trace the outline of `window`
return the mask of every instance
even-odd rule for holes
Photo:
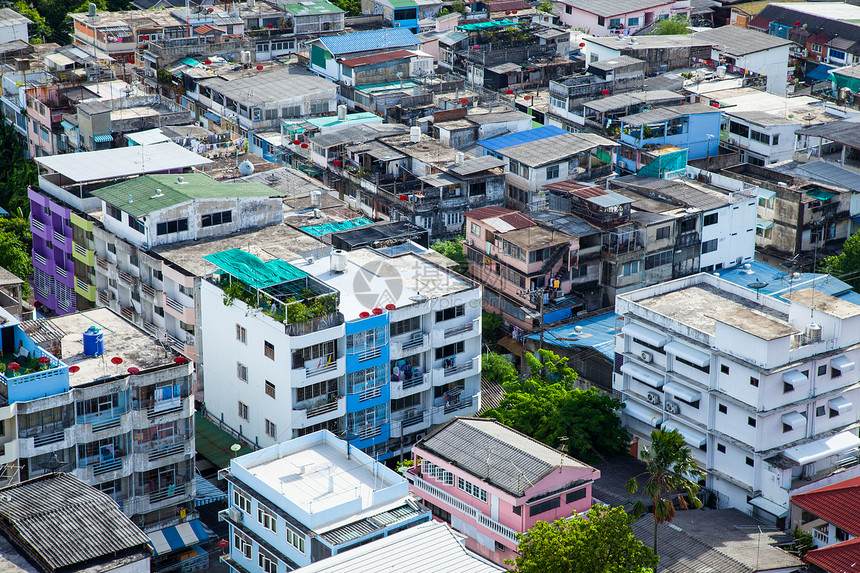
[[[730,369],[728,365],[724,364],[722,364],[721,367],[721,373],[724,374],[728,375],[730,373]]]
[[[145,234],[145,228],[144,224],[137,219],[128,214],[128,226],[132,229],[138,232],[138,233]]]
[[[274,345],[268,341],[264,341],[264,356],[270,359],[273,360],[275,359],[275,352]]]
[[[329,101],[313,103],[311,105],[311,115],[325,114],[329,112]]]
[[[251,498],[243,491],[238,488],[234,487],[233,490],[233,503],[241,510],[250,515],[251,511]]]
[[[828,54],[831,59],[845,60],[846,53],[842,51],[833,49],[834,48],[829,48]]]
[[[565,5],[565,13],[568,14],[572,14],[572,7],[569,5]]]
[[[746,465],[751,466],[749,467],[754,467],[754,462],[753,458],[747,457],[746,456],[745,461]]]
[[[811,43],[810,46],[810,51],[816,54],[821,54],[822,50],[822,45],[813,43]]]
[[[639,261],[631,261],[622,265],[622,269],[621,276],[631,276],[639,273]]]
[[[265,381],[265,394],[273,399],[276,398],[276,388],[274,384],[268,381]]]
[[[565,502],[569,504],[583,499],[586,497],[586,488],[580,488],[580,489],[567,493],[566,496]]]
[[[605,25],[605,21],[604,17],[600,16],[598,16],[598,26],[603,26]]]
[[[229,210],[225,211],[202,215],[201,220],[201,227],[205,228],[207,227],[220,225],[230,223],[232,222],[232,211]]]
[[[717,443],[717,451],[724,454],[726,453],[726,446],[723,444]]]
[[[249,419],[249,410],[247,405],[239,400],[238,405],[238,414],[241,419],[248,421]]]
[[[481,226],[476,223],[472,222],[470,228],[471,233],[476,236],[480,237],[481,231]]]
[[[109,243],[108,242],[107,247],[108,252],[115,254],[117,253],[116,245],[113,243]]]
[[[646,270],[673,263],[672,262],[672,250],[668,250],[663,252],[647,256],[645,262],[645,268]]]
[[[838,368],[831,367],[831,378],[837,378],[841,377],[841,370],[837,369]]]
[[[156,226],[157,235],[161,236],[169,234],[188,231],[188,218],[182,218],[180,219],[159,223]]]
[[[390,334],[392,337],[420,330],[421,328],[421,317],[419,316],[401,320],[403,321],[392,322],[390,328]]]
[[[554,179],[559,177],[559,168],[558,164],[553,166],[548,166],[546,169],[546,179],[549,180]]]
[[[161,270],[158,270],[152,269],[151,275],[153,281],[159,281],[163,282],[163,274]]]
[[[752,427],[756,427],[756,419],[752,417],[748,417],[748,425]]]
[[[720,404],[719,403],[718,408],[719,413],[723,414],[727,414],[727,406],[724,404]]]
[[[757,141],[766,145],[770,145],[770,136],[762,132],[751,130],[750,133],[750,139]]]
[[[622,25],[622,19],[620,18],[611,18],[609,21],[609,28],[612,29],[616,29],[621,27]]]
[[[238,324],[236,324],[236,340],[244,344],[248,343],[247,342],[246,337],[246,329]]]
[[[265,419],[265,432],[268,437],[276,438],[277,434],[276,428],[276,424],[272,422],[268,419]]]
[[[745,138],[749,137],[749,126],[731,121],[729,124],[729,132],[733,134],[738,135]]]
[[[158,306],[154,306],[153,309],[154,313],[159,316],[164,317],[164,312],[163,307]]]
[[[472,484],[458,477],[457,480],[457,488],[486,503],[488,498],[486,490]]]
[[[718,239],[711,239],[713,240],[706,241],[702,243],[702,249],[700,253],[705,254],[716,251],[718,247]]]
[[[251,559],[252,551],[252,544],[249,538],[244,535],[237,530],[234,529],[234,545],[235,549],[241,553],[247,559]]]
[[[718,222],[718,213],[711,213],[704,216],[703,222],[703,226],[707,226],[715,224]]]
[[[337,395],[338,389],[337,379],[333,379],[301,387],[296,389],[296,402],[300,402],[329,394]]]
[[[440,322],[450,320],[459,317],[463,316],[465,313],[465,305],[458,305],[443,310],[437,311],[435,317],[436,322]]]
[[[656,232],[656,239],[661,240],[670,238],[671,226],[665,226],[657,229]]]
[[[783,428],[783,433],[787,433],[792,431],[794,429],[790,425],[783,422],[782,426]]]
[[[277,560],[271,555],[260,547],[258,555],[258,562],[260,567],[264,573],[277,573]]]
[[[247,382],[248,380],[248,371],[247,366],[241,363],[237,362],[237,377],[241,380]]]
[[[825,375],[827,370],[827,366],[825,365],[820,365],[817,370],[817,374],[820,376]]]
[[[464,341],[459,341],[461,342],[454,343],[435,349],[435,354],[437,360],[445,358],[464,352]]]
[[[504,552],[506,551],[506,547],[501,543],[497,541],[495,541],[495,550],[499,552]]]
[[[750,385],[754,386],[755,387],[759,387],[759,379],[754,377],[750,377]]]
[[[446,485],[452,486],[454,483],[454,477],[452,473],[427,460],[423,460],[423,473],[427,476],[429,476],[438,481]]]
[[[795,389],[793,385],[787,382],[783,382],[783,392],[784,394],[792,392]]]
[[[838,410],[834,408],[830,408],[829,411],[829,418],[833,418],[838,417],[839,413],[839,411]]]
[[[122,213],[120,209],[115,206],[110,204],[106,204],[106,210],[108,215],[114,219],[121,221],[122,219]],[[115,253],[115,249],[114,251],[111,251]]]
[[[637,17],[633,17],[635,18],[628,18],[628,26],[638,26],[639,22],[639,18]]]
[[[532,516],[538,515],[559,507],[560,505],[560,497],[557,497],[534,505],[529,508],[529,515]]]
[[[258,504],[258,521],[264,528],[269,530],[272,532],[276,532],[277,528],[277,519],[274,513]]]
[[[305,539],[304,535],[296,532],[289,527],[286,527],[286,541],[292,546],[298,550],[302,553],[305,553]]]

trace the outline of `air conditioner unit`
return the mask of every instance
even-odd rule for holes
[[[242,512],[238,508],[234,507],[229,507],[229,516],[230,520],[238,523],[242,523]]]
[[[674,402],[668,401],[667,401],[665,405],[665,410],[668,412],[672,414],[679,414],[680,412],[680,408],[678,404]]]
[[[421,440],[425,437],[425,433],[421,432],[420,433],[416,433],[414,437],[416,443]]]
[[[643,362],[650,363],[653,361],[653,354],[647,351],[643,351],[640,353],[640,357]]]
[[[647,398],[648,402],[654,405],[660,405],[661,403],[661,398],[659,394],[655,392],[650,392],[647,394]]]
[[[468,237],[465,241],[466,245],[471,246],[473,246],[473,239],[469,238]]]
[[[690,172],[686,173],[687,178],[692,179],[696,179],[696,175],[694,173]]]

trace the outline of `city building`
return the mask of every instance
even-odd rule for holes
[[[443,521],[467,537],[466,547],[502,566],[505,560],[515,558],[517,546],[516,534],[525,532],[539,521],[550,522],[586,512],[592,507],[592,483],[601,476],[598,470],[505,426],[493,419],[471,418],[457,418],[441,426],[416,444],[413,450],[415,466],[406,473],[411,489],[432,512],[435,519]]]
[[[33,23],[32,21],[21,14],[9,8],[0,9],[0,44],[20,40],[29,41],[28,25]]]
[[[589,65],[598,61],[612,59],[622,56],[628,56],[645,62],[645,72],[648,76],[677,69],[689,69],[695,67],[697,61],[710,59],[712,45],[709,41],[692,38],[688,35],[628,35],[611,37],[597,36],[584,36],[581,41],[586,45],[581,49]]]
[[[200,297],[201,315],[208,325],[202,332],[202,369],[206,380],[205,405],[207,412],[252,443],[265,446],[327,428],[381,460],[402,454],[433,425],[476,412],[480,407],[481,288],[413,253],[392,247],[331,253],[291,264],[279,259],[263,260],[238,248],[208,255]]]
[[[320,36],[343,33],[345,12],[326,0],[317,0],[297,2],[278,2],[276,7],[264,2],[257,3],[253,1],[239,4],[238,14],[246,21],[246,29],[252,30],[248,34],[253,41],[256,60],[261,61],[273,59],[286,54],[295,53],[304,48],[304,43]],[[268,7],[268,12],[265,16],[260,14],[261,4],[264,9]]]
[[[616,36],[631,35],[644,27],[649,26],[658,20],[668,18],[674,13],[673,8],[676,3],[674,0],[636,0],[632,2],[625,2],[618,0],[609,0],[598,3],[591,3],[584,0],[562,0],[560,4],[562,9],[558,15],[562,24],[587,31],[592,36]]]
[[[218,514],[229,526],[230,553],[221,558],[233,572],[269,573],[294,570],[345,552],[350,556],[360,546],[430,521],[431,515],[409,492],[408,482],[398,473],[326,430],[294,438],[230,460],[229,467],[219,472],[219,478],[228,481],[228,508]],[[409,555],[401,555],[403,563],[408,561]]]
[[[67,471],[110,496],[138,526],[150,532],[175,525],[192,516],[191,503],[194,498],[194,439],[193,408],[190,396],[192,365],[108,309],[95,310],[21,323],[9,319],[2,325],[4,371],[0,376],[4,397],[1,413],[4,430],[3,480],[12,484],[55,471]]]
[[[857,426],[860,389],[855,372],[859,332],[853,325],[860,320],[860,306],[805,285],[778,299],[704,273],[617,295],[616,312],[624,321],[614,347],[621,364],[615,378],[615,389],[622,394],[624,423],[634,438],[634,449],[649,445],[652,428],[678,429],[691,449],[698,465],[708,474],[702,484],[718,507],[733,507],[785,528],[791,495],[859,475]]]
[[[860,478],[855,477],[792,495],[790,501],[790,524],[792,528],[796,527],[812,536],[812,542],[815,549],[831,548],[831,552],[808,553],[809,561],[815,564],[819,561],[829,561],[856,554],[857,550],[850,541],[860,535],[860,525],[857,521],[856,513],[860,503]]]
[[[170,173],[179,174],[190,171],[191,167],[209,165],[211,161],[172,142],[166,142],[155,145],[118,148],[89,152],[40,157],[35,160],[40,169],[37,188],[29,188],[31,230],[33,235],[34,292],[36,300],[51,314],[62,314],[93,307],[96,302],[94,223],[86,214],[100,211],[102,201],[91,192],[123,179],[149,173]],[[128,224],[141,223],[135,219]]]
[[[150,570],[151,550],[148,537],[125,516],[108,496],[68,473],[54,473],[0,489],[0,516],[2,516],[0,552],[0,567],[6,573],[59,573],[63,571],[119,571],[131,573],[144,573]]]
[[[408,28],[394,28],[364,31],[341,35],[321,37],[307,43],[310,52],[309,63],[309,69],[317,74],[335,81],[340,78],[340,68],[339,61],[343,59],[350,59],[398,49],[420,50],[422,43]]]

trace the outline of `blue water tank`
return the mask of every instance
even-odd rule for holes
[[[87,356],[100,356],[104,354],[104,347],[103,334],[100,329],[92,325],[88,330],[83,333],[83,353]]]

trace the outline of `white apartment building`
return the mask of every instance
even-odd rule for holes
[[[857,428],[860,387],[855,363],[860,359],[860,306],[809,288],[786,295],[787,302],[764,296],[709,274],[699,274],[616,296],[616,311],[625,323],[616,338],[616,351],[624,360],[615,377],[615,388],[622,394],[624,423],[638,440],[639,449],[649,444],[653,428],[678,429],[692,448],[698,465],[708,473],[704,486],[715,493],[720,507],[734,507],[784,525],[790,495],[860,475]]]
[[[239,248],[209,255],[200,294],[201,317],[204,322],[202,367],[206,382],[205,406],[208,414],[236,430],[249,441],[264,447],[326,428],[382,460],[404,453],[432,427],[455,417],[474,414],[480,407],[481,287],[414,254],[409,244],[378,250],[333,251],[329,257],[287,263],[276,258],[265,262]]]

